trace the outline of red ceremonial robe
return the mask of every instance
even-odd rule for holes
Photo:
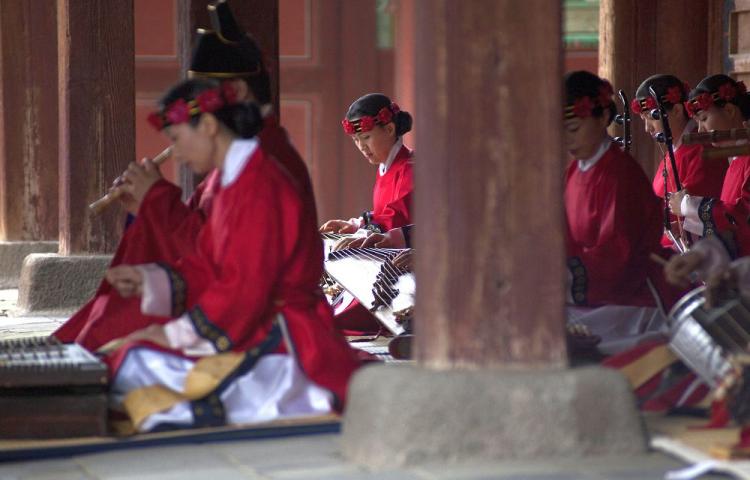
[[[181,188],[165,180],[158,180],[147,193],[133,222],[126,228],[111,265],[129,264],[133,265],[157,262],[171,264],[195,251],[198,234],[210,213],[213,199],[220,184],[220,171],[213,170],[197,187],[187,204],[181,201]],[[52,334],[62,342],[76,342],[91,350],[95,350],[110,341],[154,323],[163,323],[170,319],[141,314],[140,301],[135,298],[123,298],[113,292],[110,284],[103,280],[93,298]],[[262,148],[288,170],[300,188],[307,208],[315,213],[315,204],[310,178],[304,162],[289,141],[286,132],[271,114],[264,119],[264,127],[258,136]]]
[[[349,378],[359,364],[353,351],[333,328],[332,311],[319,287],[323,266],[323,247],[314,212],[308,208],[295,183],[283,169],[260,149],[256,149],[234,183],[222,188],[214,200],[212,212],[198,239],[197,251],[168,268],[172,293],[173,317],[187,312],[196,334],[212,344],[217,352],[245,352],[261,344],[269,334],[278,312],[284,317],[301,368],[312,381],[334,393],[342,408]],[[130,347],[142,347],[143,343],[125,345],[109,358],[114,375]],[[286,352],[283,344],[276,352]]]
[[[413,189],[413,151],[402,145],[389,168],[383,176],[378,172],[373,192],[373,206],[371,222],[383,232],[408,225],[412,223],[411,204]],[[380,331],[381,325],[372,314],[355,300],[344,310],[335,316],[336,327],[348,335],[361,335],[374,333]]]
[[[683,189],[687,190],[690,194],[705,197],[716,197],[720,194],[728,166],[726,159],[702,159],[703,145],[693,144],[695,145],[681,145],[675,152],[675,161],[680,182]],[[668,192],[677,192],[671,162],[667,153],[662,160],[655,174],[653,182],[653,189],[657,196],[663,199],[665,195],[663,170],[666,162],[668,178]],[[662,238],[662,245],[671,248],[673,243],[665,234]],[[677,219],[672,217],[673,222]]]
[[[571,295],[575,305],[590,306],[613,305],[652,306],[656,305],[645,280],[650,279],[660,287],[664,284],[661,267],[648,258],[651,253],[661,253],[660,239],[662,232],[662,204],[655,195],[646,175],[633,158],[613,144],[589,170],[581,172],[575,159],[567,168],[564,200],[568,227],[567,232],[568,266],[572,276]]]

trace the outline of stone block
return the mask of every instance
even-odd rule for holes
[[[0,289],[18,288],[20,275],[24,258],[29,254],[38,253],[56,253],[58,250],[58,241],[14,241],[12,242],[0,242]]]
[[[626,380],[616,371],[599,367],[569,369],[489,370],[471,371],[465,370],[437,371],[410,365],[392,365],[365,367],[356,374],[350,386],[348,403],[343,422],[342,453],[351,460],[372,468],[377,468],[435,463],[516,459],[566,458],[614,454],[620,455],[639,454],[647,451],[647,436],[631,390]]]
[[[67,256],[55,254],[31,254],[26,257],[23,263],[19,285],[18,308],[20,314],[61,313],[68,313],[77,309],[92,297],[112,259],[110,255],[81,255]]]

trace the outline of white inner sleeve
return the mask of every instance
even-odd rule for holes
[[[141,272],[143,279],[141,303],[141,312],[148,315],[161,316],[170,316],[172,309],[172,294],[170,281],[167,272],[157,264],[149,263],[150,264],[137,265],[136,268]]]
[[[703,197],[697,196],[686,195],[683,198],[680,205],[681,214],[684,218],[683,228],[691,233],[698,235],[703,235],[704,225],[700,218],[698,210]]]
[[[212,343],[197,334],[187,313],[165,324],[164,329],[168,341],[171,348],[182,350],[189,355],[198,356],[209,355],[218,353]]]

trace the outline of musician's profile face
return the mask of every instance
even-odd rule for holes
[[[585,118],[573,117],[564,121],[564,138],[567,151],[576,159],[587,159],[595,155],[607,133],[606,129],[608,122],[605,116],[599,117],[590,116]]]
[[[658,134],[663,132],[661,121],[653,118],[650,114],[650,112],[641,112],[640,116],[644,123],[644,128],[646,132],[653,138]]]
[[[727,104],[723,107],[711,106],[706,110],[702,110],[696,114],[693,118],[697,122],[699,132],[709,132],[713,130],[725,130],[737,127],[734,122],[731,108],[735,108],[734,105]],[[733,145],[734,141],[722,142],[714,144],[717,146],[724,146]]]
[[[370,164],[376,165],[385,163],[387,159],[391,149],[396,141],[395,126],[392,122],[385,125],[376,125],[371,131],[355,133],[351,136],[354,143]]]
[[[201,123],[194,127],[187,123],[174,124],[165,128],[165,132],[172,142],[173,146],[173,150],[172,154],[176,160],[187,165],[195,174],[204,174],[209,172],[215,167],[214,160],[215,147],[211,136],[205,134],[200,127]]]

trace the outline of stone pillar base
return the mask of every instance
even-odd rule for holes
[[[113,258],[107,255],[75,256],[66,256],[55,254],[32,254],[25,257],[20,277],[18,301],[18,309],[20,314],[69,313],[76,310],[92,297],[102,279],[104,273]]]
[[[4,289],[17,288],[19,284],[19,279],[21,272],[23,260],[27,255],[35,253],[53,253],[58,251],[58,241],[5,241],[0,243],[0,289]]]
[[[647,449],[647,436],[628,383],[618,372],[600,367],[592,367],[562,370],[525,370],[435,371],[409,365],[383,365],[363,368],[354,378],[349,390],[348,404],[343,422],[342,451],[352,461],[374,468],[441,462],[556,457],[578,457],[613,454],[622,455],[644,453]]]

